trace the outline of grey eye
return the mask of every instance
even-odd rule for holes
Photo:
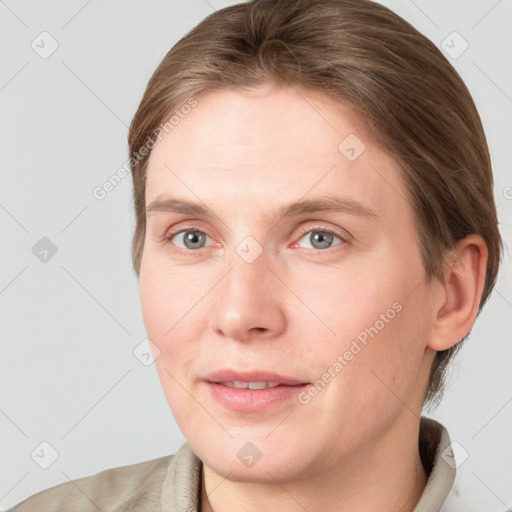
[[[185,230],[175,234],[172,238],[172,240],[179,237],[182,238],[182,245],[174,242],[178,247],[185,249],[198,249],[203,248],[206,240],[208,238],[206,234],[200,231],[196,230]]]
[[[310,248],[317,249],[323,249],[330,248],[334,239],[337,239],[341,242],[340,238],[334,234],[327,231],[317,230],[312,230],[307,233],[301,237],[299,241],[305,239],[311,244]],[[337,243],[333,245],[338,245]]]

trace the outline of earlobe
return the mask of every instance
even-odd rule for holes
[[[488,249],[481,235],[473,234],[459,241],[455,250],[448,255],[446,262],[445,283],[436,283],[445,290],[440,296],[439,303],[434,304],[433,317],[430,331],[428,346],[437,351],[447,350],[456,344],[468,334],[476,319],[485,283],[488,254]]]

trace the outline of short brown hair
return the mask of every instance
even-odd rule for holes
[[[341,101],[361,113],[375,142],[395,159],[400,166],[414,212],[423,264],[428,283],[435,277],[443,280],[446,252],[455,248],[455,243],[470,234],[479,233],[486,242],[489,253],[485,284],[479,308],[480,312],[496,282],[502,248],[493,194],[493,178],[487,143],[479,115],[471,96],[460,76],[435,45],[407,22],[386,7],[368,0],[254,0],[228,7],[211,14],[185,36],[170,50],[152,75],[130,127],[128,139],[133,180],[136,223],[132,246],[133,266],[139,276],[146,226],[145,199],[145,181],[150,150],[164,123],[200,92],[222,88],[241,89],[255,87],[267,83],[320,91]],[[461,343],[447,350],[438,352],[432,367],[426,397],[430,402],[441,397],[446,367]]]

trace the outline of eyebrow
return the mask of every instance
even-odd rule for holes
[[[276,217],[278,221],[286,217],[291,217],[298,216],[310,213],[323,212],[337,212],[351,214],[376,220],[380,217],[376,212],[356,201],[350,198],[330,195],[326,195],[319,198],[304,200],[300,200],[280,207],[271,211],[271,216]],[[218,217],[211,209],[198,203],[168,197],[166,198],[158,198],[149,204],[146,210],[147,214],[158,212],[163,212],[189,214],[207,218],[214,218]]]

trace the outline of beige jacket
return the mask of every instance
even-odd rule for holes
[[[200,510],[202,462],[185,442],[175,454],[135,464],[105,470],[94,475],[63,483],[37,493],[17,505],[8,512],[182,512],[194,512]],[[431,468],[427,484],[414,512],[449,512],[441,506],[451,490],[455,475],[455,471],[448,433],[440,423],[425,417],[421,417],[419,445],[423,463],[427,466],[427,474]]]

